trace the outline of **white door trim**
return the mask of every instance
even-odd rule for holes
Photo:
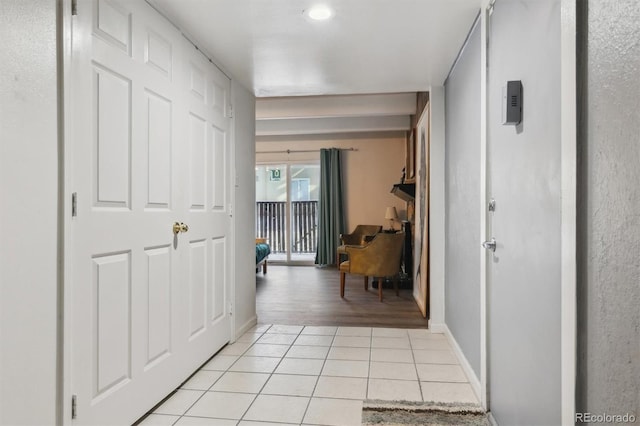
[[[228,256],[227,265],[229,269],[229,277],[226,284],[227,288],[227,300],[224,301],[230,309],[230,339],[229,344],[234,343],[239,336],[236,335],[237,330],[236,317],[237,306],[236,295],[236,246],[237,242],[236,233],[236,221],[235,217],[237,209],[236,196],[236,190],[238,186],[238,172],[236,166],[236,118],[234,101],[235,99],[235,90],[232,78],[226,74],[230,81],[229,88],[228,110],[229,120],[229,136],[230,140],[229,147],[229,165],[228,172],[229,186],[228,184],[230,208],[229,214],[230,218],[230,229],[229,246],[227,252]]]
[[[489,256],[486,249],[482,247],[481,242],[490,239],[490,234],[487,207],[489,201],[487,187],[488,174],[487,137],[488,120],[487,113],[488,51],[489,10],[494,0],[483,0],[480,15],[481,46],[480,93],[480,195],[480,219],[481,241],[478,241],[478,252],[480,256],[480,393],[479,397],[481,405],[485,410],[489,410],[488,379],[488,368],[487,349],[488,337],[487,314],[488,309],[487,302],[487,280]]]
[[[59,306],[61,324],[58,329],[63,330],[58,342],[60,346],[57,351],[62,357],[58,365],[62,371],[58,371],[59,389],[61,393],[58,398],[57,419],[59,424],[71,424],[72,410],[71,370],[72,334],[71,311],[72,313],[70,278],[72,274],[71,249],[72,234],[71,183],[73,174],[72,159],[69,154],[73,146],[72,135],[73,124],[71,87],[72,81],[70,72],[73,59],[72,52],[72,0],[62,0],[59,5],[59,12],[58,23],[61,27],[59,48],[62,52],[62,60],[63,74],[61,80],[63,84],[62,92],[64,97],[61,101],[63,112],[63,131],[62,151],[63,177],[62,202],[59,206],[59,213],[62,218],[63,225],[62,246],[62,295]]]
[[[561,147],[561,400],[561,417],[563,425],[575,425],[575,402],[577,331],[576,314],[577,310],[576,273],[576,236],[577,192],[577,143],[576,39],[576,0],[561,0]]]

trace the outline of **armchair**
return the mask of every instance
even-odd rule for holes
[[[337,263],[339,266],[341,259],[341,255],[345,255],[346,251],[345,249],[346,245],[350,245],[363,246],[382,230],[382,226],[374,225],[357,225],[355,229],[349,234],[340,234],[340,238],[342,243],[337,249]]]
[[[404,237],[403,231],[396,233],[378,233],[369,243],[364,246],[345,246],[345,250],[350,259],[339,264],[340,276],[340,296],[344,298],[345,283],[346,273],[355,274],[364,276],[364,289],[368,292],[368,276],[383,278],[386,277],[393,277],[396,294],[398,296],[398,278],[400,267]],[[382,302],[383,298],[382,293],[382,282],[380,281],[378,285],[379,300]]]
[[[381,232],[383,226],[375,225],[357,225],[353,232],[349,234],[341,234],[340,236],[341,240],[344,245],[357,245],[361,246],[366,244],[367,237],[372,237]]]

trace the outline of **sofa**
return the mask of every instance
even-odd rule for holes
[[[270,253],[270,246],[266,243],[266,239],[262,238],[256,238],[256,271],[257,273],[262,265],[262,270],[265,275],[267,272],[267,260]]]

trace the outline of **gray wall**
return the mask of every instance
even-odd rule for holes
[[[445,84],[445,168],[446,241],[445,254],[445,322],[464,353],[479,381],[480,373],[480,266],[479,245],[481,236],[479,207],[480,203],[480,145],[481,45],[480,25],[476,25],[470,35],[468,42],[462,51],[460,58]]]
[[[577,412],[618,414],[633,413],[640,418],[640,43],[640,3],[636,0],[601,0],[597,1],[578,1],[578,70],[579,88],[578,159],[578,345]]]
[[[57,255],[58,228],[57,222],[58,170],[56,31],[56,0],[29,1],[19,0],[1,0],[0,6],[0,108],[0,424],[20,425],[24,424],[43,425],[56,423],[56,395]]]

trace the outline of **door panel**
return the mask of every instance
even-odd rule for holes
[[[145,50],[145,63],[160,72],[166,78],[171,79],[172,73],[172,44],[161,35],[153,31],[147,31]]]
[[[146,155],[147,179],[145,186],[147,190],[146,209],[158,208],[163,209],[171,209],[171,184],[172,172],[171,163],[172,141],[171,137],[172,107],[171,101],[147,89],[145,93],[146,101],[146,110],[144,128],[146,132],[145,139],[147,151]]]
[[[94,185],[96,197],[96,206],[109,207],[130,207],[130,182],[131,125],[131,81],[102,65],[94,64],[94,82],[93,91],[96,129],[95,140],[95,162]]]
[[[115,1],[101,0],[96,3],[94,10],[94,34],[103,38],[117,49],[119,49],[129,54],[131,53],[132,17],[131,12],[127,8]]]
[[[171,352],[171,330],[172,282],[171,278],[172,250],[170,245],[156,248],[144,249],[147,257],[146,280],[147,320],[145,333],[147,337],[147,344],[145,369],[151,368],[154,363]]]
[[[201,101],[205,101],[206,91],[206,85],[205,74],[203,70],[198,66],[192,63],[190,65],[190,87],[192,95],[197,99]]]
[[[171,392],[230,339],[229,278],[227,271],[230,230],[228,176],[230,119],[225,116],[231,81],[196,51],[173,26],[142,1],[93,0],[78,2],[78,15],[73,21],[72,76],[73,142],[70,155],[73,162],[69,193],[77,192],[77,216],[72,220],[70,256],[72,265],[70,309],[71,334],[70,389],[77,398],[77,424],[131,424]],[[175,221],[187,223],[188,231],[174,235],[172,226]]]
[[[207,166],[206,151],[206,120],[198,116],[191,112],[189,117],[190,123],[190,131],[189,136],[190,144],[190,190],[191,197],[190,210],[203,210],[205,207],[206,166]]]
[[[189,244],[189,284],[190,306],[189,312],[190,320],[190,338],[192,338],[205,328],[205,323],[206,301],[205,297],[207,284],[206,279],[207,275],[206,266],[206,241],[201,240],[197,241],[191,241]]]
[[[131,278],[130,273],[131,267],[130,252],[93,257],[93,261],[93,310],[93,322],[94,346],[92,363],[95,367],[94,374],[94,399],[105,395],[119,385],[124,384],[131,378],[131,315],[130,308]]]
[[[225,209],[227,195],[226,192],[227,184],[226,179],[227,173],[226,168],[227,152],[227,135],[225,131],[213,125],[211,129],[213,137],[212,150],[212,177],[211,188],[213,193],[211,198],[212,202],[211,206],[212,210],[224,211]]]
[[[214,323],[224,318],[226,313],[225,306],[225,301],[227,300],[225,283],[227,274],[226,269],[226,260],[227,246],[225,237],[212,238],[211,264],[212,266],[212,288],[210,292],[211,297],[210,322]]]

